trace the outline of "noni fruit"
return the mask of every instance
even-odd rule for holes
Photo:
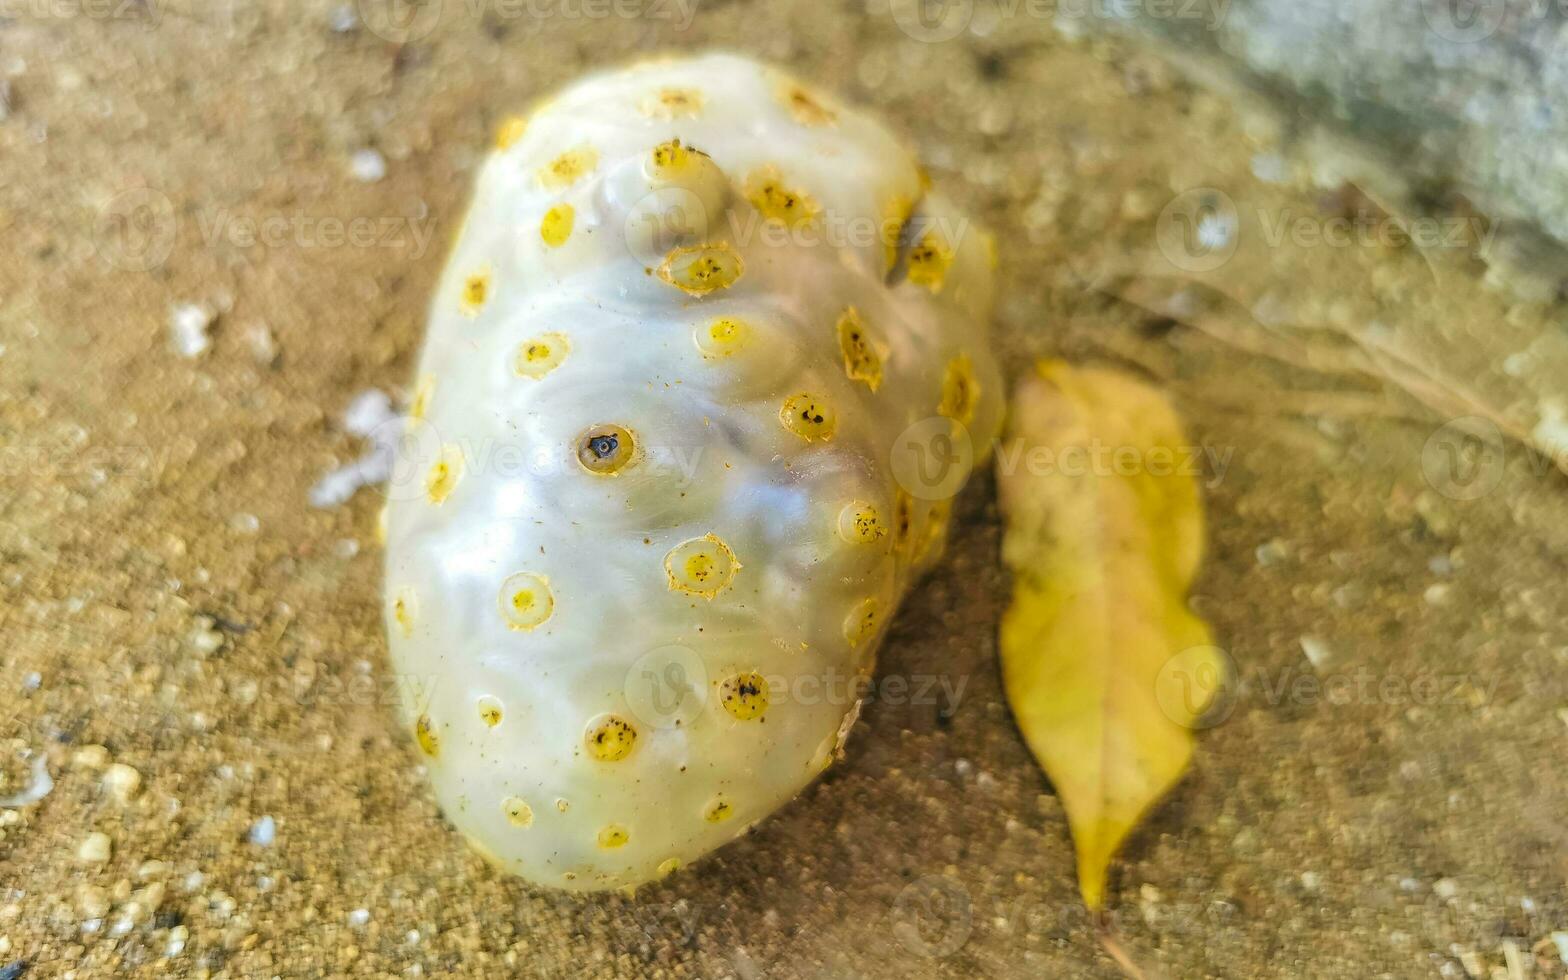
[[[732,840],[795,796],[842,751],[886,625],[913,581],[943,550],[953,495],[1000,428],[1003,386],[986,338],[995,258],[990,238],[934,191],[909,150],[878,122],[775,69],[730,55],[643,63],[581,80],[501,130],[435,296],[386,518],[386,615],[393,665],[410,693],[406,720],[446,815],[491,862],[543,885],[584,891],[635,885],[663,875]]]

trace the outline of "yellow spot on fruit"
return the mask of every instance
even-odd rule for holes
[[[730,546],[712,533],[677,544],[667,554],[664,561],[670,590],[711,599],[730,585],[741,566]]]
[[[643,114],[652,118],[671,119],[686,117],[694,118],[699,115],[704,104],[704,96],[699,90],[688,88],[665,88],[644,98],[639,107]]]
[[[479,271],[467,276],[463,283],[460,300],[461,309],[468,316],[476,316],[486,302],[490,291],[491,275],[489,271]]]
[[[569,340],[559,332],[549,332],[525,341],[519,346],[514,365],[515,372],[519,376],[537,380],[551,372],[563,362],[570,350]]]
[[[564,152],[539,171],[540,182],[547,188],[560,189],[570,186],[582,177],[594,171],[598,161],[598,153],[593,147],[584,145]]]
[[[788,81],[777,91],[780,100],[796,121],[806,126],[825,126],[835,124],[837,116],[835,112],[829,108],[818,98],[797,82]]]
[[[843,628],[844,635],[851,648],[858,648],[875,636],[880,626],[879,602],[874,597],[862,600],[849,612],[844,621]]]
[[[416,598],[412,588],[403,588],[392,601],[392,617],[404,638],[412,637],[416,611]]]
[[[728,819],[734,814],[733,806],[726,796],[720,794],[707,804],[704,811],[704,819],[711,823],[718,823]]]
[[[910,198],[904,195],[893,195],[885,206],[886,216],[881,223],[880,236],[884,248],[885,264],[885,272],[891,272],[897,262],[898,252],[907,224],[913,214],[913,203]]]
[[[439,738],[434,725],[428,714],[421,714],[415,723],[415,734],[416,742],[425,755],[434,758],[439,754]]]
[[[952,359],[945,368],[938,410],[938,414],[966,425],[972,421],[976,405],[980,392],[971,361],[967,354],[960,354]]]
[[[503,800],[501,806],[508,820],[513,826],[521,828],[529,827],[533,821],[533,812],[530,806],[519,797],[509,796]]]
[[[862,501],[854,501],[844,507],[840,513],[838,523],[838,532],[845,541],[854,544],[875,544],[883,540],[887,534],[887,529],[877,509],[873,504]]]
[[[726,711],[736,719],[742,721],[754,720],[765,713],[769,704],[769,685],[760,673],[746,672],[725,679],[720,686],[720,701]]]
[[[614,475],[624,469],[635,460],[637,453],[636,439],[628,429],[614,424],[591,426],[578,436],[576,447],[576,454],[580,465],[590,473],[602,476]]]
[[[669,176],[684,170],[695,160],[708,159],[708,155],[700,150],[684,144],[678,137],[656,145],[652,152],[652,162],[654,173]]]
[[[570,805],[569,801],[563,798],[557,798],[555,801],[555,806],[559,812],[564,813],[568,811]]]
[[[726,357],[745,347],[750,341],[754,332],[752,327],[745,321],[731,317],[722,317],[705,324],[698,325],[694,331],[694,339],[698,348],[705,357],[712,358]]]
[[[926,525],[923,531],[914,559],[917,563],[924,560],[933,549],[939,547],[944,539],[950,521],[951,511],[951,500],[942,500],[932,504],[928,512]]]
[[[415,419],[424,419],[428,411],[435,387],[434,377],[428,374],[420,375],[416,384],[414,393],[410,403],[409,416]]]
[[[560,203],[550,208],[542,218],[540,226],[540,237],[548,247],[557,248],[564,244],[572,234],[575,220],[575,210],[570,203]]]
[[[911,282],[925,286],[933,293],[940,290],[953,258],[951,248],[936,230],[932,229],[926,232],[910,251],[908,259],[908,277]]]
[[[504,151],[516,144],[526,130],[527,124],[526,118],[519,116],[512,116],[504,120],[498,128],[495,139],[495,145],[498,150]]]
[[[440,456],[427,473],[426,478],[426,493],[430,502],[438,504],[444,501],[456,486],[462,474],[462,454],[456,446],[449,446],[444,448]]]
[[[753,171],[746,177],[743,190],[747,199],[766,220],[774,221],[789,227],[796,227],[807,224],[815,218],[819,209],[815,201],[805,192],[786,186],[777,167],[771,165]]]
[[[623,825],[613,824],[603,828],[598,832],[597,841],[599,847],[606,850],[617,849],[625,845],[629,839],[629,833]]]
[[[809,393],[797,393],[786,398],[781,407],[779,417],[784,428],[805,441],[825,441],[831,439],[836,429],[836,415],[825,399]]]
[[[665,258],[656,271],[661,280],[691,295],[700,296],[733,285],[744,273],[744,263],[740,255],[727,243],[674,248]]]
[[[895,492],[893,523],[894,545],[901,550],[909,544],[913,527],[914,515],[914,502],[912,496],[900,488]]]
[[[589,726],[585,734],[585,743],[591,756],[602,762],[612,762],[622,760],[632,752],[638,737],[636,729],[622,717],[608,714]]]
[[[656,869],[659,876],[667,876],[677,870],[681,865],[680,860],[676,858],[669,858],[659,864]]]
[[[490,696],[484,696],[478,699],[478,709],[481,720],[489,727],[494,727],[502,721],[502,706],[498,699]]]
[[[554,603],[553,594],[546,579],[542,576],[531,572],[519,572],[507,577],[502,584],[499,596],[500,609],[510,628],[521,631],[528,631],[538,627],[548,620],[553,613]]]
[[[852,306],[845,309],[836,324],[837,335],[846,374],[850,379],[864,382],[871,391],[875,392],[881,384],[883,376],[882,359],[876,345],[856,308]]]

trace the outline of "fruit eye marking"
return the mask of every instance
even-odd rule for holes
[[[780,100],[798,123],[809,126],[825,126],[834,124],[837,118],[836,114],[802,86],[798,83],[788,82],[779,89],[778,94]]]
[[[514,365],[515,373],[520,376],[537,380],[551,372],[563,362],[570,351],[570,344],[565,336],[556,332],[550,332],[528,340],[519,345]]]
[[[825,441],[831,439],[836,429],[836,415],[826,400],[808,393],[797,393],[787,398],[781,407],[779,417],[784,428],[805,441]]]
[[[554,603],[553,594],[545,577],[529,572],[518,572],[508,577],[503,581],[498,599],[501,612],[511,628],[520,631],[529,631],[543,624],[553,615]]]
[[[694,340],[700,352],[707,358],[713,359],[726,357],[747,346],[753,334],[753,329],[747,322],[731,317],[722,317],[705,324],[699,324],[694,330]]]
[[[695,118],[699,115],[704,103],[704,96],[699,90],[687,88],[666,88],[645,98],[638,107],[644,115],[655,118],[672,119],[683,116]]]
[[[461,291],[460,306],[465,315],[476,316],[486,302],[490,291],[491,275],[489,271],[479,271],[471,274],[465,278]]]
[[[443,502],[454,489],[462,474],[462,454],[457,448],[448,446],[442,453],[439,459],[433,464],[426,477],[426,486],[427,496],[430,502],[438,504]]]
[[[548,247],[558,248],[568,240],[573,230],[575,219],[575,210],[571,204],[561,203],[549,209],[542,218],[540,228],[541,239]]]
[[[797,227],[808,224],[816,217],[819,209],[814,199],[802,191],[786,186],[780,172],[776,166],[770,165],[749,173],[744,184],[744,195],[765,220],[777,222],[787,227]]]
[[[866,598],[856,605],[846,617],[843,626],[844,635],[851,648],[857,648],[875,635],[880,624],[879,604],[875,598]]]
[[[434,758],[439,754],[440,744],[439,736],[431,719],[428,714],[421,714],[415,723],[415,734],[416,742],[425,755]]]
[[[875,505],[861,501],[855,501],[846,505],[840,512],[838,523],[838,532],[845,541],[854,544],[874,544],[886,537],[887,530]]]
[[[478,699],[477,706],[481,720],[489,727],[494,727],[500,723],[503,715],[502,706],[498,699],[490,696],[484,696]]]
[[[603,828],[598,832],[597,841],[599,848],[608,850],[620,848],[629,841],[629,833],[624,826],[613,824]]]
[[[908,257],[908,277],[911,282],[926,286],[933,294],[941,289],[946,274],[953,260],[951,248],[935,230],[927,232],[911,250]]]
[[[711,533],[699,538],[693,538],[676,545],[667,554],[664,562],[670,590],[711,599],[730,585],[741,566],[734,553],[724,541]]]
[[[533,823],[533,812],[531,807],[522,799],[511,795],[502,801],[502,808],[509,822],[514,826],[525,829]]]
[[[727,243],[674,248],[670,251],[656,271],[661,280],[691,295],[700,296],[733,285],[744,273],[744,262],[739,254]]]
[[[938,410],[938,414],[966,425],[972,421],[980,391],[974,372],[972,363],[967,354],[960,354],[952,359],[945,368]]]
[[[495,139],[495,145],[498,150],[505,151],[515,144],[522,136],[526,130],[527,121],[524,117],[514,116],[504,120],[498,128]]]
[[[733,804],[723,794],[719,794],[707,804],[704,810],[704,819],[711,823],[718,823],[728,819],[734,814]]]
[[[636,729],[627,721],[615,715],[608,715],[590,726],[585,734],[585,742],[591,755],[600,761],[611,762],[622,760],[633,751],[638,736]]]
[[[883,376],[882,360],[868,329],[858,311],[852,306],[845,309],[836,324],[837,334],[846,374],[850,379],[864,382],[871,392],[875,392],[881,384]]]
[[[593,171],[597,165],[599,153],[591,146],[582,146],[564,152],[539,171],[540,182],[547,188],[560,189],[570,186],[583,176]]]
[[[727,712],[739,721],[759,719],[767,710],[769,703],[769,687],[765,678],[756,672],[746,672],[728,678],[720,684],[720,701]]]
[[[612,475],[623,469],[634,460],[636,449],[635,439],[630,431],[619,425],[607,424],[588,428],[580,435],[577,442],[577,457],[580,464],[585,470],[596,475]]]

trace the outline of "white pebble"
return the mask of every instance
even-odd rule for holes
[[[214,313],[202,304],[180,304],[172,309],[169,326],[176,351],[186,358],[195,358],[206,352],[210,346],[208,331],[215,317]]]
[[[140,788],[142,777],[138,770],[126,764],[116,763],[108,768],[103,777],[103,785],[113,798],[124,803],[134,797]]]
[[[86,837],[79,847],[77,853],[78,859],[86,863],[100,864],[108,862],[112,854],[112,842],[107,834],[100,832],[93,832]]]
[[[189,934],[187,926],[179,925],[170,930],[165,955],[170,958],[178,956],[184,950]]]
[[[1435,606],[1445,604],[1448,598],[1450,587],[1445,584],[1438,583],[1430,586],[1424,591],[1424,598],[1427,604]]]
[[[1458,892],[1458,884],[1454,879],[1445,877],[1434,883],[1433,888],[1434,893],[1439,897],[1445,899],[1450,899],[1455,897]]]
[[[276,834],[276,826],[274,818],[269,815],[265,815],[255,821],[250,827],[248,838],[251,843],[263,847],[270,847],[274,842]]]
[[[376,182],[384,178],[387,170],[385,158],[379,151],[372,149],[362,149],[354,153],[351,159],[350,169],[353,177],[360,181],[368,183]]]
[[[1325,642],[1319,638],[1311,635],[1299,637],[1299,641],[1302,651],[1314,668],[1320,668],[1328,662],[1331,657],[1331,651]]]
[[[41,673],[36,672],[31,672],[24,676],[22,686],[24,691],[35,691],[40,689],[42,681]]]
[[[370,916],[368,909],[364,908],[358,908],[350,912],[347,917],[348,924],[353,927],[361,927],[368,923]]]

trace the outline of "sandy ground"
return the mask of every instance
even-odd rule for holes
[[[26,787],[39,756],[55,785],[41,802],[0,810],[0,976],[685,976],[757,978],[1117,976],[1078,902],[1061,806],[1023,747],[1000,697],[993,634],[1005,593],[990,480],[968,490],[951,558],[912,598],[883,650],[884,681],[939,680],[935,692],[884,684],[853,735],[847,760],[745,840],[633,898],[544,895],[490,871],[441,820],[394,712],[381,631],[375,490],[329,510],[307,504],[312,484],[363,449],[340,420],[356,393],[407,383],[429,291],[495,123],[582,69],[654,50],[723,46],[758,53],[880,109],[913,139],[936,179],[999,232],[1003,297],[997,328],[1011,373],[1044,353],[1117,363],[1168,384],[1203,450],[1212,546],[1195,598],[1244,678],[1225,723],[1204,734],[1195,770],[1131,844],[1113,878],[1114,928],[1151,977],[1562,977],[1553,930],[1568,930],[1568,601],[1568,484],[1513,443],[1484,446],[1455,481],[1443,475],[1453,429],[1379,385],[1265,358],[1097,289],[1118,258],[1149,248],[1160,209],[1189,187],[1220,187],[1245,207],[1320,219],[1336,206],[1302,180],[1279,128],[1185,85],[1158,61],[1113,43],[1069,41],[1027,16],[938,44],[912,40],[879,4],[703,2],[688,26],[673,3],[591,20],[575,5],[530,22],[506,5],[450,1],[431,33],[399,47],[321,3],[0,7],[0,634],[0,798]],[[1473,330],[1555,330],[1553,313],[1482,294],[1464,262],[1440,277],[1408,249],[1284,242],[1246,269],[1289,286],[1292,301],[1349,316],[1408,314]],[[182,358],[168,338],[171,309],[187,302],[215,310],[209,352]],[[369,218],[375,239],[335,240],[333,223]],[[287,230],[255,242],[243,220],[282,220]],[[364,149],[380,153],[386,175],[354,171]]]

